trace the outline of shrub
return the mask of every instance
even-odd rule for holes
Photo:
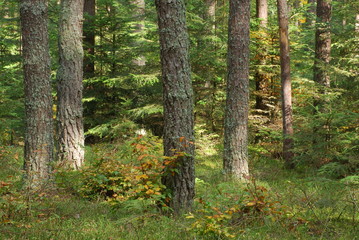
[[[254,222],[259,223],[265,223],[268,219],[271,221],[279,221],[286,217],[287,213],[286,207],[276,200],[274,196],[265,187],[257,185],[255,179],[249,179],[247,186],[244,190],[244,196],[232,195],[225,193],[223,195],[223,200],[230,200],[231,198],[232,205],[225,206],[222,202],[217,205],[209,201],[205,201],[201,198],[197,199],[199,205],[199,209],[196,214],[191,214],[186,217],[189,218],[195,219],[191,226],[190,230],[207,239],[211,238],[218,239],[234,238],[238,234],[244,231],[246,225]]]
[[[98,160],[92,165],[82,170],[83,184],[79,192],[87,198],[93,199],[100,198],[115,206],[130,200],[137,200],[155,205],[160,203],[165,206],[164,202],[166,198],[165,187],[161,182],[161,178],[164,173],[165,164],[172,164],[172,158],[163,158],[160,154],[160,144],[152,138],[148,139],[140,136],[130,142],[126,143],[132,151],[125,148],[123,150],[127,155],[130,151],[132,153],[129,158],[119,159],[113,154],[108,154]]]

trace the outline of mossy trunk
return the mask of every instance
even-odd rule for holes
[[[194,123],[193,116],[193,92],[190,74],[191,72],[189,62],[189,39],[187,31],[186,22],[184,0],[178,0],[171,1],[165,0],[156,0],[156,6],[158,15],[161,55],[163,90],[164,112],[164,155],[169,156],[176,155],[176,152],[182,152],[186,155],[177,158],[175,166],[167,167],[167,174],[163,179],[163,183],[168,189],[172,191],[172,197],[170,205],[177,214],[181,212],[188,211],[192,208],[193,200],[195,193],[194,189],[195,185],[194,168],[194,146],[192,142],[194,137],[193,130]]]
[[[46,0],[20,0],[20,15],[22,31],[22,46],[25,94],[25,117],[26,121],[25,140],[25,149],[24,153],[25,161],[24,167],[28,183],[30,187],[36,187],[47,181],[50,177],[50,164],[53,159],[53,123],[51,86],[50,73],[50,62],[48,32],[48,6]]]
[[[287,168],[294,168],[293,161],[293,127],[292,104],[292,92],[291,87],[290,64],[289,50],[288,23],[288,7],[287,0],[277,0],[278,16],[279,29],[280,51],[281,78],[282,96],[282,111],[283,133],[284,137],[283,144],[283,157]]]
[[[82,86],[83,72],[83,59],[82,34],[82,24],[84,0],[61,0],[61,11],[59,23],[59,46],[60,66],[57,75],[57,83],[58,89],[57,93],[58,101],[58,110],[57,114],[58,122],[58,158],[65,164],[75,169],[80,168],[84,161],[84,141],[83,118],[82,96],[83,84]]]
[[[249,99],[249,31],[250,9],[250,0],[230,0],[229,10],[228,41],[228,68],[227,91],[224,132],[224,154],[223,165],[225,173],[239,179],[243,178],[249,175],[248,164],[248,121]]]

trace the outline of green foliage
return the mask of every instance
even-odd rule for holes
[[[358,171],[358,137],[357,133],[359,116],[357,111],[358,97],[358,71],[357,56],[358,48],[352,46],[357,45],[355,28],[355,10],[356,2],[350,1],[346,4],[334,1],[332,14],[331,27],[331,35],[332,43],[330,68],[326,69],[330,73],[331,89],[325,89],[325,95],[322,87],[312,81],[313,76],[314,40],[315,24],[308,22],[301,24],[292,24],[291,53],[293,80],[294,104],[295,150],[298,167],[302,169],[314,166],[319,169],[319,173],[328,177],[344,177]],[[315,19],[307,13],[309,5],[304,5],[294,11],[292,19],[293,23],[305,16],[308,20]],[[323,100],[322,106],[314,106],[314,100]]]
[[[190,53],[192,76],[193,86],[195,94],[195,104],[194,108],[198,123],[205,123],[205,127],[213,131],[218,132],[223,124],[224,113],[223,108],[225,100],[225,79],[226,71],[227,31],[227,25],[223,23],[229,5],[225,2],[216,5],[215,16],[211,16],[208,12],[208,3],[205,1],[192,1],[187,3],[187,22],[190,41]]]
[[[146,8],[143,16],[134,16],[135,7],[127,1],[98,0],[94,25],[85,27],[96,34],[95,55],[91,57],[95,62],[95,74],[84,81],[84,112],[87,141],[94,143],[104,140],[107,144],[98,144],[87,148],[87,166],[81,171],[70,171],[54,164],[56,189],[51,192],[31,192],[21,189],[23,159],[21,147],[4,147],[3,145],[23,145],[24,119],[23,92],[18,1],[0,1],[0,165],[0,239],[179,239],[219,239],[236,237],[246,239],[352,239],[358,236],[358,197],[359,136],[358,109],[359,97],[358,40],[355,30],[355,16],[357,12],[358,0],[333,1],[331,64],[329,68],[332,86],[325,95],[320,94],[322,89],[313,82],[314,38],[315,25],[306,20],[312,20],[316,17],[308,13],[308,4],[291,1],[290,26],[291,53],[295,131],[295,149],[297,168],[293,171],[283,171],[281,158],[280,89],[277,21],[275,1],[269,1],[269,17],[266,32],[259,29],[254,6],[251,11],[251,103],[253,107],[256,94],[268,97],[269,112],[250,111],[250,168],[258,182],[239,183],[225,179],[221,174],[223,146],[221,136],[224,113],[226,66],[228,1],[217,1],[214,19],[208,16],[206,1],[187,1],[187,22],[191,45],[190,52],[195,101],[196,130],[196,206],[188,218],[163,216],[156,211],[158,205],[165,206],[168,195],[160,180],[164,173],[164,164],[176,164],[175,159],[162,157],[161,145],[152,138],[131,139],[134,131],[144,128],[161,137],[163,124],[162,94],[157,21],[154,1],[146,0]],[[50,0],[49,5],[49,22],[52,69],[57,69],[57,43],[58,1]],[[254,92],[257,69],[264,72],[268,78],[269,93]],[[324,112],[312,105],[315,98],[324,100]],[[266,65],[257,64],[258,53],[265,53]],[[137,66],[134,61],[139,58],[147,60],[145,66]],[[143,25],[142,31],[137,31],[136,26],[140,21]],[[316,141],[324,136],[327,141]]]
[[[12,176],[8,176],[7,181],[0,181],[0,225],[5,224],[18,224],[17,220],[21,217],[26,217],[31,214],[30,203],[30,199],[28,199],[25,192],[18,190],[18,181]]]
[[[115,138],[122,139],[122,134],[117,132],[124,122],[128,125],[132,122],[151,130],[158,135],[162,135],[161,128],[162,123],[157,122],[161,121],[162,111],[162,105],[157,104],[161,101],[161,86],[159,80],[160,70],[158,37],[154,4],[150,2],[146,3],[145,13],[142,17],[135,13],[135,6],[126,2],[116,2],[105,0],[97,1],[97,11],[93,26],[86,25],[87,30],[92,30],[96,36],[95,56],[91,56],[96,66],[94,76],[84,80],[84,104],[85,126],[89,141],[99,141],[98,137],[108,140]],[[140,58],[145,60],[145,66],[138,66],[135,61]],[[118,126],[115,132],[106,130],[113,126]],[[136,29],[140,20],[141,30]],[[125,132],[129,130],[126,126],[121,130]]]
[[[344,165],[341,164],[337,162],[331,162],[322,166],[318,169],[318,173],[323,176],[334,178],[339,178],[345,176],[347,172],[347,170]]]
[[[352,176],[348,176],[342,179],[341,178],[341,182],[348,184],[359,185],[359,177],[358,175],[354,175]]]
[[[353,175],[341,180],[318,177],[314,170],[303,173],[281,169],[279,160],[271,158],[259,149],[252,149],[252,158],[255,168],[251,171],[256,177],[256,181],[240,182],[226,179],[220,172],[221,166],[221,154],[215,150],[216,136],[209,137],[203,132],[203,138],[198,135],[196,141],[201,143],[197,152],[196,170],[197,174],[196,185],[197,196],[193,212],[186,217],[180,216],[175,218],[157,211],[157,199],[160,195],[146,193],[144,185],[149,181],[140,175],[156,176],[154,160],[172,160],[161,158],[161,146],[156,139],[142,138],[122,143],[99,144],[86,148],[87,167],[82,171],[70,171],[54,165],[56,188],[49,191],[40,191],[31,192],[21,188],[22,166],[21,149],[17,147],[2,147],[0,162],[4,167],[0,169],[0,211],[2,218],[0,222],[0,239],[51,239],[111,239],[178,239],[178,235],[185,239],[224,239],[229,238],[254,239],[354,239],[358,234],[357,224],[359,219],[357,205],[358,193],[356,180],[358,176]],[[131,190],[141,190],[133,195],[127,195],[128,200],[121,200],[105,196],[99,192],[90,195],[91,201],[79,194],[84,185],[85,176],[89,178],[89,182],[101,180],[107,190],[116,186],[110,184],[109,178],[122,176],[115,171],[121,172],[125,176],[130,176],[134,179],[123,182],[135,184]],[[154,165],[152,168],[145,167],[145,175],[140,169],[122,171],[122,165],[146,167],[141,163]],[[146,154],[153,155],[157,157],[144,156],[140,161],[140,156]],[[118,188],[122,186],[119,179]]]
[[[298,90],[304,94],[297,98],[295,127],[296,157],[299,167],[303,167],[310,165],[318,168],[323,167],[320,171],[323,174],[334,177],[343,177],[356,171],[359,166],[358,158],[359,154],[358,147],[359,139],[357,134],[359,121],[358,123],[359,115],[356,110],[348,100],[348,90],[333,88],[324,95],[318,93],[320,88],[311,81],[303,79],[295,83]],[[313,107],[313,95],[318,95],[320,99],[326,99],[323,107],[326,111],[318,111],[318,106]],[[327,166],[322,166],[329,163],[332,163]],[[347,106],[340,108],[337,106]]]
[[[95,136],[108,140],[115,139],[119,140],[120,139],[126,139],[130,137],[129,133],[133,133],[138,127],[135,123],[129,120],[120,121],[116,120],[115,120],[110,121],[110,122],[95,126],[94,128],[89,129],[86,133],[87,136]]]
[[[48,189],[42,188],[31,190],[25,187],[23,183],[23,176],[22,165],[23,167],[22,149],[8,146],[4,147],[0,147],[0,163],[3,167],[0,172],[0,228],[2,229],[8,226],[16,228],[31,228],[31,222],[34,216],[44,216],[41,207],[42,202],[50,195]]]
[[[20,33],[19,20],[17,12],[17,1],[0,1],[0,80],[0,144],[14,144],[21,140],[18,137],[22,135],[24,124],[24,113],[22,101],[23,101],[23,92],[22,77],[20,69],[21,65],[19,64],[21,52],[20,41]]]
[[[281,204],[276,198],[276,196],[263,186],[259,186],[254,179],[248,179],[248,181],[245,188],[241,189],[240,194],[221,192],[221,202],[216,205],[210,201],[206,201],[201,198],[197,199],[199,204],[197,212],[189,214],[186,218],[194,219],[190,229],[200,236],[206,239],[222,239],[233,238],[245,232],[245,227],[253,222],[260,223],[265,223],[269,220],[276,222],[282,221],[288,214],[287,207]],[[200,183],[204,183],[202,180]]]
[[[166,194],[165,187],[161,182],[161,178],[164,173],[164,169],[166,165],[171,164],[171,159],[164,159],[160,156],[159,151],[160,146],[157,141],[140,136],[124,145],[128,145],[124,153],[115,153],[118,154],[127,154],[126,159],[119,159],[111,153],[95,161],[92,165],[85,168],[81,171],[83,184],[80,190],[81,194],[86,197],[91,199],[102,198],[112,205],[120,205],[126,202],[127,206],[134,203],[134,201],[147,205],[155,206],[159,204],[165,205]]]

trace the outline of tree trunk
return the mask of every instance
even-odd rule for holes
[[[278,14],[279,29],[280,51],[281,73],[282,97],[282,109],[283,131],[284,138],[283,145],[283,157],[287,168],[294,168],[293,158],[293,154],[294,155],[292,151],[293,147],[293,140],[292,138],[293,134],[292,99],[290,69],[289,45],[288,30],[288,6],[286,0],[277,0]]]
[[[257,64],[259,65],[256,69],[255,75],[256,91],[256,108],[263,111],[268,114],[269,109],[266,103],[268,101],[269,93],[269,79],[266,73],[263,69],[266,64],[265,58],[266,56],[266,32],[268,17],[268,5],[267,0],[256,0],[256,17],[260,19],[259,30],[259,36],[257,40],[258,49],[256,59],[258,59]]]
[[[204,68],[205,72],[203,76],[206,80],[203,86],[208,90],[205,92],[208,104],[205,105],[203,110],[205,114],[206,124],[209,128],[209,125],[214,132],[216,128],[214,116],[215,105],[216,103],[215,95],[217,90],[216,86],[216,82],[214,80],[213,72],[209,71],[208,72],[208,68]],[[204,36],[208,36],[214,34],[216,27],[215,23],[216,7],[216,0],[205,0],[205,5],[206,7],[203,19],[205,22],[209,23],[205,28]],[[212,47],[215,43],[211,41],[211,42],[200,39],[202,40],[198,42],[198,48],[203,49],[207,47]]]
[[[211,24],[213,29],[214,27],[215,29],[215,25],[214,23],[215,19],[216,7],[216,0],[205,0],[206,7],[207,7],[205,15],[205,19],[210,21],[210,22],[214,24]]]
[[[25,148],[24,152],[25,162],[24,166],[28,183],[31,188],[39,186],[50,178],[50,163],[53,159],[53,139],[52,102],[50,73],[50,60],[48,34],[48,6],[46,0],[20,0],[20,15],[22,31],[23,57],[24,80],[25,90],[25,117],[26,121],[25,142]]]
[[[84,140],[83,119],[82,98],[83,58],[82,35],[82,26],[83,8],[84,4],[83,0],[61,0],[61,11],[59,27],[59,44],[60,66],[57,74],[58,88],[58,131],[59,137],[58,156],[60,161],[69,166],[75,169],[79,169],[82,165],[84,161]]]
[[[322,98],[324,98],[328,88],[330,87],[330,76],[328,70],[330,66],[331,38],[330,22],[331,18],[331,0],[317,0],[317,10],[316,8],[317,16],[316,26],[315,45],[315,52],[314,69],[313,67],[314,75],[314,81],[318,84],[320,93],[319,97],[315,97],[314,102],[314,108],[315,106],[314,114],[327,111],[325,104],[326,100]],[[313,143],[314,147],[318,144],[329,141],[330,135],[327,133],[323,134],[318,131],[321,127],[315,126],[313,129],[314,135]],[[328,125],[324,125],[323,129],[328,129]],[[320,148],[323,145],[319,144]]]
[[[267,27],[268,17],[268,5],[267,0],[256,0],[256,17],[261,19],[260,23],[260,27],[265,28]]]
[[[143,35],[144,29],[144,25],[145,5],[145,1],[143,0],[132,0],[132,3],[135,7],[135,11],[133,15],[136,21],[134,33],[138,33],[140,37],[142,33]],[[146,57],[140,54],[137,58],[133,60],[134,65],[139,66],[145,66],[146,64]],[[135,43],[135,45],[140,45],[141,43],[142,42],[137,40]]]
[[[250,0],[230,0],[228,30],[228,68],[227,91],[227,95],[225,115],[224,136],[224,154],[223,165],[225,173],[234,177],[241,179],[249,175],[248,164],[248,120],[249,98],[249,32],[250,10]]]
[[[328,71],[330,59],[331,45],[331,33],[330,29],[331,9],[331,0],[317,0],[317,18],[315,42],[315,51],[314,74],[314,81],[322,86],[323,86],[323,94],[326,88],[330,87],[330,77]]]
[[[95,10],[96,4],[95,0],[85,0],[84,3],[84,28],[83,26],[84,32],[84,40],[83,38],[84,44],[84,49],[86,53],[84,57],[84,76],[89,78],[94,76],[95,70],[94,56],[95,54],[95,35],[94,24]]]
[[[193,117],[193,93],[191,79],[191,72],[189,62],[189,39],[186,26],[185,7],[183,0],[167,1],[169,0],[156,0],[160,40],[163,87],[164,113],[164,155],[169,156],[176,155],[176,152],[183,152],[185,155],[176,159],[176,167],[171,167],[167,166],[167,175],[163,178],[163,182],[167,189],[172,190],[172,198],[169,204],[177,214],[183,211],[188,211],[192,208],[193,200],[195,193],[194,189],[195,185],[194,168],[194,146],[192,142],[194,138],[193,129],[194,124]],[[174,168],[178,169],[173,172]]]
[[[308,0],[308,3],[306,4],[310,4],[310,5],[307,11],[306,18],[306,22],[309,26],[313,26],[315,22],[315,17],[314,19],[316,12],[316,0]]]

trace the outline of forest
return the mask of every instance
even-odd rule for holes
[[[359,233],[359,2],[354,0],[61,0],[0,0],[0,239],[154,239],[254,239],[358,239]]]

